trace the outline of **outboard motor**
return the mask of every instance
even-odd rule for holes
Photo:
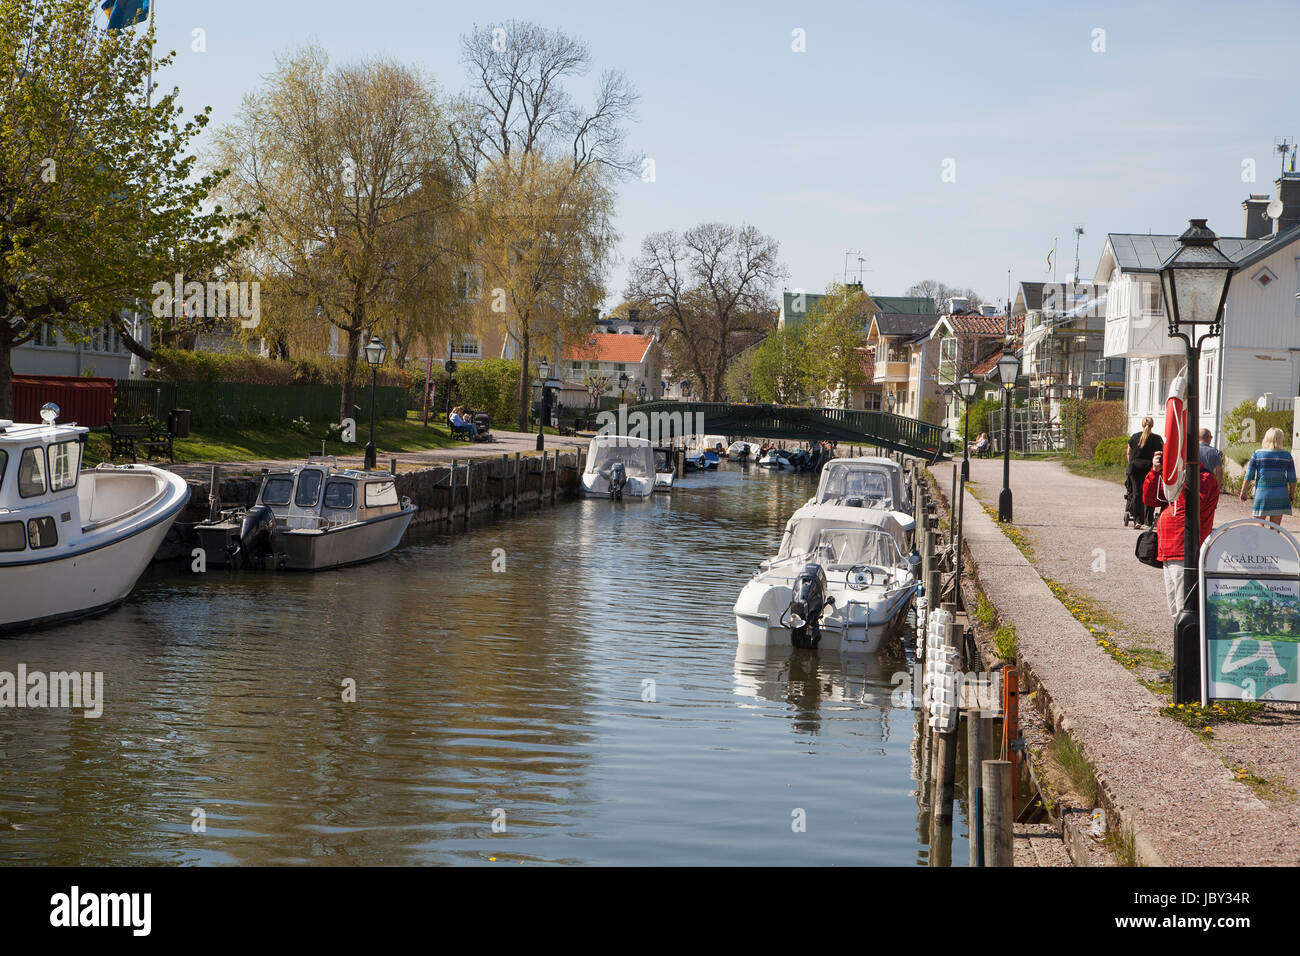
[[[813,561],[804,566],[795,579],[792,589],[792,600],[783,618],[792,630],[792,647],[817,649],[821,637],[820,620],[825,608],[834,604],[834,598],[825,597],[826,575],[822,566]]]
[[[624,463],[615,461],[610,467],[608,474],[608,491],[611,499],[621,500],[623,496],[623,490],[628,480]]]
[[[257,505],[246,512],[241,522],[239,532],[231,532],[231,540],[226,549],[230,565],[247,569],[256,564],[259,568],[264,566],[265,558],[272,553],[272,540],[275,522],[274,515],[270,507],[263,505]]]

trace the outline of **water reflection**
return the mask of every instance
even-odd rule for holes
[[[785,520],[812,492],[808,479],[754,469],[688,477],[675,493],[645,502],[583,501],[454,534],[417,530],[387,561],[318,575],[151,572],[126,606],[100,618],[0,643],[0,668],[104,671],[106,711],[99,721],[57,710],[0,710],[0,861],[56,863],[390,864],[488,862],[707,864],[901,864],[922,860],[911,758],[911,713],[890,708],[892,661],[830,654],[738,656],[731,605],[760,559],[775,552]],[[807,832],[791,830],[796,808],[807,814]],[[504,549],[504,572],[493,572],[495,549]],[[193,831],[196,809],[205,814],[206,832]]]

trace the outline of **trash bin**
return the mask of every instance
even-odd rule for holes
[[[190,433],[190,423],[191,411],[187,409],[173,409],[168,414],[168,429],[173,438],[188,438]]]

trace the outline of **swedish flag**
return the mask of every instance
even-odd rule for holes
[[[148,18],[150,10],[150,0],[105,0],[101,5],[101,9],[108,14],[109,20],[107,27],[110,30],[120,30],[139,24]]]

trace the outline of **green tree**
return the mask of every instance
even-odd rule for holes
[[[189,278],[208,278],[245,244],[254,228],[251,212],[230,216],[208,202],[225,171],[196,175],[190,143],[208,121],[208,109],[185,120],[176,88],[149,101],[146,80],[171,64],[173,55],[152,58],[152,30],[105,32],[85,0],[6,0],[0,7],[0,417],[12,417],[12,351],[48,324],[66,340],[83,341],[102,323],[112,321],[138,351],[119,312],[133,299],[151,298],[151,286],[181,272]]]
[[[759,402],[789,405],[803,404],[810,388],[808,345],[808,335],[803,325],[787,324],[768,335],[754,350],[750,374],[754,389],[753,399]]]
[[[801,325],[806,341],[804,352],[806,379],[810,390],[817,393],[821,402],[830,405],[846,406],[852,390],[866,382],[867,374],[863,354],[858,350],[863,346],[871,301],[860,288],[834,284],[817,303]]]

